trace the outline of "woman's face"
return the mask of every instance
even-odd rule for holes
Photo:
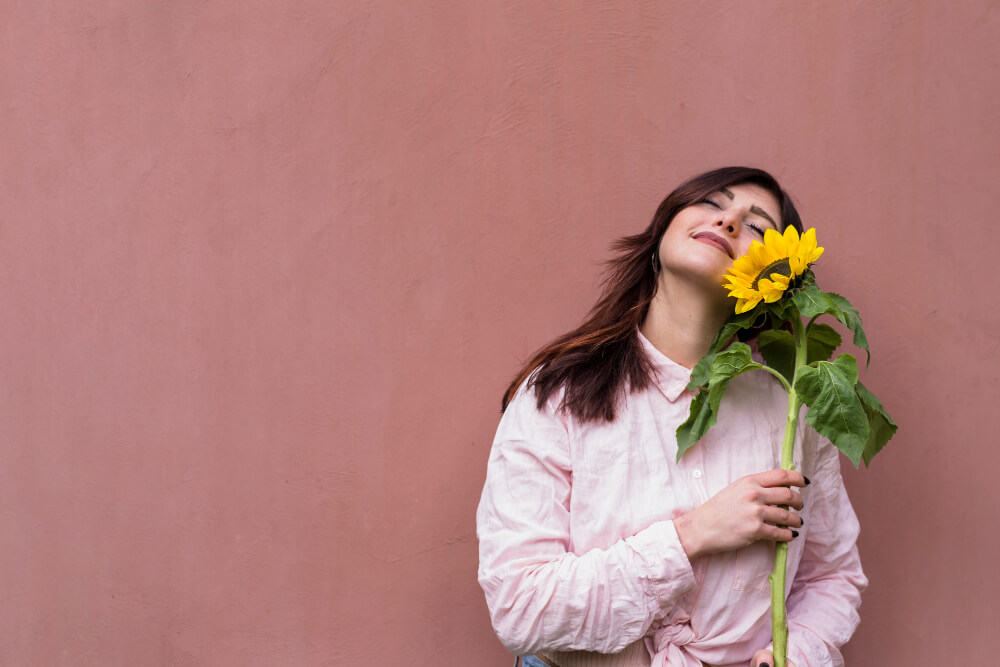
[[[765,229],[780,230],[780,207],[778,201],[768,190],[753,184],[739,184],[722,189],[679,211],[668,226],[659,246],[660,280],[681,279],[714,284],[721,287],[721,278],[736,258],[746,253],[753,241],[763,241]]]

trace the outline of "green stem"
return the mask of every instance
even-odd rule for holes
[[[776,543],[774,570],[769,577],[770,587],[774,667],[786,667],[788,630],[786,616],[785,587],[788,543]],[[796,311],[791,318],[793,329],[796,353],[794,378],[790,388],[786,426],[781,455],[781,468],[788,470],[794,469],[793,457],[796,431],[801,401],[794,388],[800,368],[806,365],[807,356],[806,333],[800,317]]]
[[[768,372],[774,376],[782,385],[788,393],[792,393],[792,388],[782,374],[772,368],[763,365],[760,369]]]

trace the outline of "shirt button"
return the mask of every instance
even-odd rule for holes
[[[700,479],[702,476],[702,472],[700,469],[696,469],[692,472],[692,476],[696,479]]]

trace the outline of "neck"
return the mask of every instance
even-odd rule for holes
[[[675,280],[668,281],[660,280],[657,286],[657,292],[650,304],[646,318],[640,326],[640,330],[650,343],[671,360],[688,368],[693,368],[708,351],[716,335],[729,314],[729,304],[722,300],[718,290],[709,294],[689,284],[680,284]],[[669,283],[674,283],[674,289],[670,289]]]

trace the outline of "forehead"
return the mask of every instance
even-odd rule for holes
[[[780,203],[770,190],[754,184],[745,183],[719,189],[721,193],[735,205],[741,208],[747,209],[752,213],[767,219],[777,229],[781,231],[783,226]]]
[[[721,191],[729,198],[741,203],[756,204],[776,213],[780,210],[780,205],[776,197],[767,189],[754,183],[743,183],[722,188]]]

